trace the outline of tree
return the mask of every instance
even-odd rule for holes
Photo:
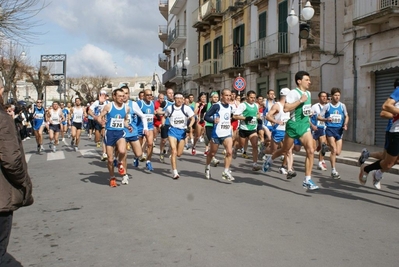
[[[25,65],[22,70],[23,72],[27,77],[26,81],[32,83],[36,90],[37,91],[38,99],[43,99],[44,87],[53,85],[53,82],[49,74],[49,70],[46,66],[42,66],[42,68],[35,68]]]
[[[3,38],[6,39],[13,40],[21,42],[31,43],[37,36],[43,33],[33,31],[34,27],[40,26],[40,21],[38,21],[33,19],[39,12],[48,5],[43,0],[0,0],[0,32]]]
[[[69,89],[74,91],[77,96],[84,102],[89,102],[94,101],[102,88],[106,87],[110,80],[109,77],[103,76],[92,77],[88,76],[82,76],[84,77],[76,78],[67,78],[67,82]]]

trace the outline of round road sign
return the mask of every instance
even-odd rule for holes
[[[238,76],[240,77],[235,78],[233,85],[234,89],[238,91],[241,91],[245,90],[246,86],[246,80],[242,77]]]

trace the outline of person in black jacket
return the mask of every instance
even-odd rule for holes
[[[12,225],[13,212],[23,206],[27,206],[33,204],[32,189],[32,184],[28,172],[24,152],[21,141],[14,125],[13,119],[4,109],[2,104],[4,103],[2,96],[4,89],[0,79],[0,266],[3,266],[4,258],[7,251]]]

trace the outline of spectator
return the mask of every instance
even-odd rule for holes
[[[3,266],[11,232],[13,213],[16,210],[20,207],[33,204],[32,190],[32,184],[27,169],[27,164],[25,160],[24,152],[21,141],[18,137],[18,135],[13,123],[13,119],[7,113],[2,105],[3,101],[2,95],[4,90],[2,83],[0,79],[0,266]],[[11,105],[10,108],[10,112],[11,114]]]

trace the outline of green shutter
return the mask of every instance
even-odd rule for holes
[[[265,38],[267,36],[266,33],[266,12],[262,12],[264,13],[259,14],[259,39]]]
[[[288,51],[288,24],[286,20],[288,16],[288,1],[286,0],[279,4],[279,8],[278,13],[279,14],[278,21],[278,25],[279,49],[278,53],[287,53]]]

